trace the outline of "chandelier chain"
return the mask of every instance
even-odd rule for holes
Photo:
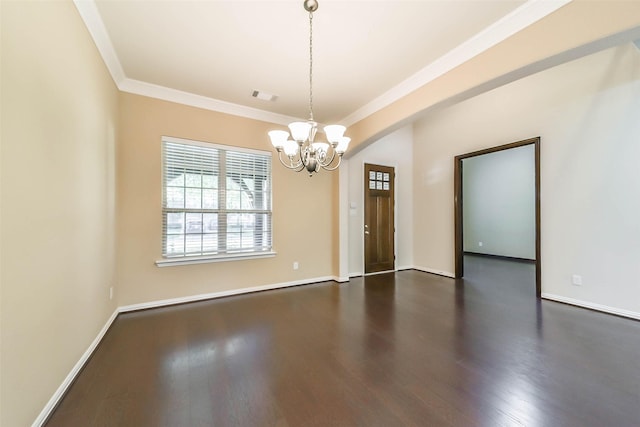
[[[309,37],[309,90],[309,111],[310,121],[314,121],[313,112],[313,12],[309,12],[309,26],[310,30]]]
[[[277,152],[280,162],[287,168],[299,172],[306,170],[310,176],[322,169],[332,171],[338,168],[351,139],[344,136],[345,127],[337,124],[324,126],[324,132],[327,142],[314,140],[318,129],[318,123],[315,122],[313,112],[313,14],[318,8],[318,0],[304,0],[304,9],[309,12],[309,118],[308,122],[296,121],[289,124],[289,132],[281,130],[273,130],[268,133],[272,143]]]

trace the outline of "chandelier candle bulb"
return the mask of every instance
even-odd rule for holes
[[[309,14],[309,118],[307,122],[301,121],[293,122],[288,125],[289,131],[277,130],[268,132],[272,144],[278,153],[278,158],[284,166],[297,172],[306,170],[310,176],[322,169],[329,171],[335,170],[339,167],[343,155],[346,151],[351,139],[343,136],[346,129],[343,125],[329,125],[324,127],[324,132],[328,142],[315,141],[318,128],[318,123],[314,121],[313,110],[313,14],[318,8],[318,0],[305,0],[303,6]],[[283,159],[282,155],[283,151],[287,159]]]

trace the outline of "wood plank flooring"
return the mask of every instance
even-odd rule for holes
[[[51,418],[46,426],[504,426],[640,426],[640,322],[555,303],[535,300],[535,274],[533,264],[476,257],[465,257],[466,280],[458,281],[412,270],[359,278],[343,284],[324,283],[226,298],[120,315]]]

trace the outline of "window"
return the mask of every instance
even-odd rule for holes
[[[163,137],[163,227],[162,252],[164,258],[223,258],[270,253],[272,248],[271,175],[271,153],[167,137]]]

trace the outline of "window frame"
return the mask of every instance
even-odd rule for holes
[[[173,137],[162,135],[161,140],[161,192],[161,245],[162,259],[155,262],[158,267],[251,259],[258,258],[272,257],[277,254],[273,249],[273,197],[272,184],[273,180],[272,165],[272,155],[270,151],[266,151]],[[215,252],[205,253],[201,243],[200,253],[191,255],[186,252],[186,245],[182,254],[172,255],[168,253],[167,248],[168,237],[173,234],[168,233],[169,228],[166,222],[167,214],[184,212],[184,218],[181,233],[177,234],[185,236],[185,246],[187,234],[206,236],[203,221],[200,233],[188,233],[186,215],[192,213],[208,214],[213,213],[225,218],[223,227],[218,230],[225,230],[221,233],[225,240],[224,247],[227,243],[226,219],[228,215],[246,213],[259,215],[266,214],[268,222],[267,233],[269,240],[268,244],[264,250],[251,249],[225,250],[221,254],[219,242]],[[211,158],[216,158],[218,163],[215,167],[219,170],[217,194],[218,207],[214,209],[208,208],[186,208],[186,199],[182,208],[167,207],[167,180],[165,175],[167,170],[166,143],[179,144],[217,150],[217,154]],[[269,186],[268,191],[269,202],[268,209],[232,209],[220,203],[225,200],[227,192],[234,191],[227,187],[227,179],[233,176],[233,172],[227,173],[227,165],[231,163],[226,158],[228,153],[251,154],[262,156],[268,159],[267,169]],[[205,190],[204,186],[200,183],[200,189]],[[221,237],[219,231],[217,242]],[[188,188],[185,182],[184,189]]]

